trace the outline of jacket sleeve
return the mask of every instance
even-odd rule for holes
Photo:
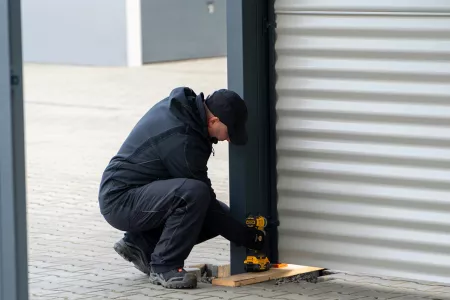
[[[216,199],[216,195],[212,187],[211,181],[208,176],[208,169],[207,165],[210,155],[209,149],[205,147],[204,142],[189,136],[183,135],[174,135],[164,142],[163,150],[161,156],[164,164],[173,178],[186,178],[198,180],[204,182],[210,189],[211,199]]]

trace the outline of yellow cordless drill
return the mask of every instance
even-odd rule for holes
[[[246,272],[256,272],[265,271],[270,270],[271,264],[264,251],[259,251],[255,250],[247,249],[247,256],[244,262]],[[255,216],[249,215],[246,219],[246,223],[247,227],[254,228],[263,231],[267,225],[267,219],[261,215]]]

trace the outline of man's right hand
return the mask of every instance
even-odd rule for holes
[[[263,231],[255,229],[252,228],[249,232],[249,235],[247,248],[254,250],[262,250],[264,247],[266,237],[266,233]]]

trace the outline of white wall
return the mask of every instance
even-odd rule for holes
[[[23,57],[25,62],[93,65],[128,65],[127,22],[127,0],[22,0]]]

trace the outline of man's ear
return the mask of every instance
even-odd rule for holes
[[[213,116],[209,118],[208,121],[208,126],[214,125],[215,123],[219,121],[219,119],[217,117]]]

